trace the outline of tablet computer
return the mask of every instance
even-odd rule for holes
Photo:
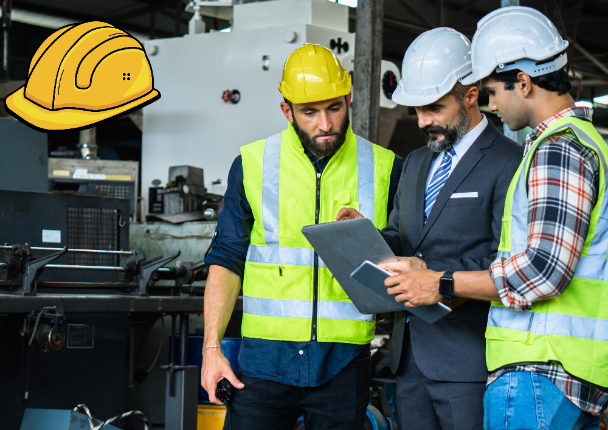
[[[364,218],[355,219],[307,226],[302,228],[302,232],[314,249],[320,258],[319,264],[328,268],[360,313],[371,314],[406,310],[417,316],[423,313],[419,308],[407,308],[386,294],[381,294],[351,278],[351,274],[366,260],[376,264],[397,261],[395,256],[370,219]],[[437,304],[431,307],[442,307]]]

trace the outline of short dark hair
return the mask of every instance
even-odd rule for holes
[[[571,88],[571,84],[566,72],[562,67],[562,69],[543,75],[531,78],[532,83],[547,91],[556,92],[560,95],[563,95],[569,92]],[[516,69],[498,73],[495,70],[489,77],[498,82],[503,82],[505,90],[514,90],[514,84],[518,81],[517,76],[522,70],[517,69]]]

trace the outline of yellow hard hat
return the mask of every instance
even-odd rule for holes
[[[94,21],[64,27],[56,31],[41,44],[31,60],[26,84],[8,96],[5,101],[5,107],[12,114],[34,128],[46,131],[77,130],[90,127],[97,123],[139,108],[160,98],[160,93],[153,88],[153,79],[151,67],[141,44],[127,33],[107,23]]]
[[[294,51],[287,59],[284,66],[282,79],[278,89],[285,98],[293,103],[299,104],[327,100],[349,94],[351,87],[351,76],[342,66],[335,54],[331,50],[316,44],[306,43]]]

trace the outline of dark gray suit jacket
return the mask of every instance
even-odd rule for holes
[[[458,163],[440,192],[426,224],[424,220],[425,189],[428,172],[436,154],[425,147],[412,152],[406,159],[388,225],[382,232],[385,239],[397,256],[420,256],[431,270],[475,271],[488,269],[496,256],[500,235],[505,196],[511,180],[522,158],[523,148],[503,136],[490,121],[485,129]],[[487,377],[485,358],[485,333],[489,303],[470,300],[442,319],[431,325],[412,315],[406,325],[406,312],[396,312],[393,334],[391,370],[396,374],[402,352],[411,344],[416,364],[427,378],[438,381],[457,382],[485,381]],[[450,198],[454,192],[478,192],[478,198]]]

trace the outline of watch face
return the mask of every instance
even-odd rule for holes
[[[444,274],[440,279],[439,284],[439,291],[442,296],[446,299],[451,300],[453,292],[453,272]]]

